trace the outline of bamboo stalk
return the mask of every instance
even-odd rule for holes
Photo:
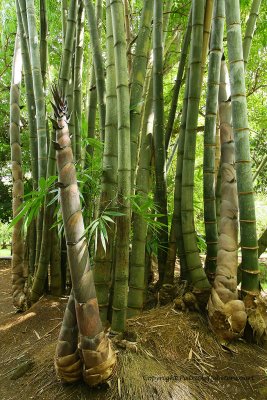
[[[242,259],[242,285],[241,289],[244,294],[258,295],[259,291],[258,245],[257,244],[256,223],[252,176],[249,139],[249,130],[247,116],[247,107],[245,85],[245,80],[241,31],[239,1],[236,0],[232,1],[226,0],[227,43],[229,52],[231,93],[233,126],[235,145],[235,157],[238,195],[240,218],[240,228]]]
[[[130,212],[130,204],[129,197],[131,193],[131,168],[130,145],[130,103],[128,83],[127,57],[126,54],[126,40],[124,28],[123,9],[123,5],[122,0],[110,0],[114,45],[117,96],[118,118],[118,199],[119,211],[124,215],[117,218],[116,252],[114,290],[112,321],[112,331],[119,332],[124,331],[125,327],[128,289],[129,257]]]
[[[22,156],[20,136],[20,87],[22,76],[22,61],[20,37],[18,31],[17,32],[15,41],[10,94],[10,135],[11,157],[11,167],[13,184],[12,199],[13,218],[16,217],[20,210],[19,208],[23,202],[24,189],[22,165]],[[25,293],[24,259],[24,242],[22,226],[23,228],[23,219],[21,219],[13,226],[12,237],[12,293],[13,305],[19,310],[25,310],[27,306],[27,301]]]
[[[218,98],[220,79],[220,68],[223,49],[224,11],[224,3],[215,0],[213,19],[210,44],[209,63],[207,88],[204,136],[203,179],[204,213],[204,217],[206,238],[207,250],[205,262],[205,270],[210,282],[214,279],[216,269],[218,234],[217,229],[215,185],[215,163],[216,141],[216,126],[218,103]]]
[[[193,285],[193,291],[201,297],[202,293],[204,296],[209,290],[210,286],[201,264],[197,242],[194,221],[193,194],[194,180],[195,155],[196,143],[196,136],[198,117],[198,109],[201,91],[201,88],[199,84],[202,80],[203,40],[204,6],[205,1],[193,1],[192,8],[192,36],[190,58],[189,90],[185,140],[183,166],[181,207],[182,226],[188,273]]]

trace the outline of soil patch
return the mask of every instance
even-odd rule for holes
[[[131,342],[123,340],[116,341],[118,361],[117,367],[110,381],[100,388],[90,389],[82,383],[74,385],[63,385],[56,379],[53,359],[58,334],[67,298],[44,297],[25,313],[16,313],[12,306],[10,261],[0,260],[0,337],[1,349],[0,372],[0,400],[17,400],[40,399],[44,400],[61,399],[83,400],[87,399],[100,400],[152,400],[203,400],[249,400],[265,400],[267,396],[267,352],[258,346],[239,341],[223,349],[208,327],[207,318],[197,313],[176,312],[170,305],[144,312],[141,316],[128,321],[127,339],[135,341]]]

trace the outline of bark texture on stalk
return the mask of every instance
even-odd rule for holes
[[[204,149],[203,172],[204,217],[206,238],[207,250],[205,262],[205,271],[211,283],[214,279],[216,268],[218,236],[217,228],[216,209],[215,182],[215,163],[216,141],[216,126],[218,103],[218,98],[220,78],[220,68],[223,49],[223,39],[225,14],[224,1],[215,0],[212,29],[211,33],[209,63],[207,89],[205,122],[204,135]]]
[[[158,234],[158,258],[159,284],[161,286],[164,278],[165,267],[167,255],[168,237],[167,195],[166,174],[166,158],[164,134],[164,112],[163,89],[163,32],[162,28],[163,24],[163,5],[160,1],[154,0],[153,19],[153,99],[154,127],[153,132],[155,151],[155,204],[157,208],[157,212],[162,215],[158,220],[162,225]]]
[[[103,159],[103,166],[100,201],[100,213],[114,208],[116,202],[118,165],[118,132],[117,109],[116,80],[115,71],[114,48],[111,14],[109,0],[106,3],[106,37],[107,41],[106,92],[106,118],[105,137]],[[96,287],[96,291],[99,304],[100,314],[102,322],[106,322],[109,303],[109,291],[111,284],[111,276],[113,259],[114,253],[113,249],[114,245],[115,227],[115,223],[108,223],[108,243],[106,243],[106,252],[104,249],[99,235],[95,257],[94,279]]]
[[[22,157],[20,135],[20,86],[22,75],[22,61],[20,37],[18,31],[17,33],[15,43],[12,71],[12,76],[10,94],[10,135],[11,157],[11,164],[13,185],[12,200],[13,218],[15,218],[19,212],[19,207],[22,205],[24,192],[22,162]],[[13,305],[19,310],[25,310],[27,306],[25,290],[24,259],[24,242],[22,226],[23,228],[23,219],[21,219],[13,226],[12,237],[12,293]]]
[[[122,0],[110,0],[114,45],[116,79],[118,118],[118,201],[119,211],[124,215],[117,218],[116,253],[114,284],[114,294],[112,310],[112,330],[116,332],[124,331],[125,327],[128,290],[129,260],[130,211],[131,179],[130,131],[130,102],[128,82],[128,77],[126,47],[126,40],[124,28],[123,7]]]
[[[237,283],[238,249],[238,203],[236,179],[234,150],[235,146],[232,125],[232,112],[231,101],[229,101],[230,91],[228,72],[224,58],[221,64],[219,99],[220,134],[221,144],[221,199],[218,249],[216,273],[208,305],[209,318],[213,329],[218,336],[225,340],[230,340],[238,336],[242,335],[246,322],[247,317],[243,301],[238,300]]]
[[[69,264],[71,274],[74,299],[74,307],[71,296],[67,307],[73,309],[70,314],[67,309],[64,319],[57,348],[55,362],[58,375],[63,381],[71,382],[80,379],[81,373],[78,356],[80,357],[83,365],[82,373],[84,381],[90,386],[94,386],[107,379],[111,374],[116,361],[116,357],[109,340],[103,330],[99,313],[92,271],[90,267],[87,241],[84,236],[84,226],[80,202],[80,197],[77,182],[76,173],[67,122],[67,110],[66,103],[56,88],[53,88],[55,119],[54,123],[57,130],[57,161],[59,177],[60,197]],[[73,336],[69,336],[72,330],[63,328],[68,325],[75,326],[75,319],[74,314],[76,315],[79,337],[79,354],[77,350],[77,341],[75,331]],[[69,380],[69,370],[77,373]]]
[[[257,242],[255,208],[254,201],[249,138],[249,131],[247,115],[247,107],[245,83],[245,79],[241,32],[239,0],[232,1],[226,0],[227,43],[228,47],[230,67],[230,78],[232,109],[232,113],[235,147],[235,157],[240,218],[240,231],[242,258],[242,290],[243,294],[258,295],[259,293],[258,243]]]
[[[186,127],[183,165],[182,188],[181,205],[182,227],[185,251],[186,253],[187,269],[189,278],[193,286],[193,292],[201,298],[202,294],[204,296],[203,303],[205,303],[206,294],[209,292],[210,286],[202,266],[197,243],[194,220],[193,194],[194,182],[195,155],[196,147],[196,138],[198,119],[198,110],[201,91],[201,87],[198,83],[202,81],[202,65],[204,9],[205,2],[194,0],[192,6],[192,34],[190,56],[190,65],[189,84],[188,103]]]

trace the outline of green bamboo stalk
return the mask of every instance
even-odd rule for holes
[[[62,284],[61,261],[61,257],[60,248],[59,233],[57,227],[54,227],[51,231],[51,243],[50,266],[50,281],[51,279],[50,286],[51,294],[55,296],[59,296],[62,295]]]
[[[26,9],[24,14],[26,19],[25,21],[25,25],[23,24],[22,15],[19,5],[18,0],[16,0],[16,5],[18,24],[20,34],[21,42],[21,48],[23,65],[25,85],[26,89],[26,95],[27,109],[29,117],[28,119],[30,136],[30,143],[31,165],[31,169],[33,181],[33,189],[36,190],[38,186],[38,156],[37,135],[36,120],[35,116],[36,112],[35,101],[33,87],[33,83],[30,60],[29,51],[27,42],[28,30],[26,11]]]
[[[125,327],[128,289],[129,261],[129,246],[130,224],[130,202],[129,198],[131,193],[131,168],[130,145],[130,103],[128,83],[128,77],[126,47],[126,40],[124,28],[123,7],[122,0],[110,0],[110,5],[112,20],[112,24],[114,43],[115,69],[116,73],[117,102],[118,112],[118,199],[119,211],[125,215],[117,218],[116,253],[114,291],[112,321],[112,330],[116,332],[124,331]]]
[[[32,70],[33,81],[33,85],[36,107],[37,134],[38,146],[38,175],[39,179],[42,177],[46,178],[47,150],[46,118],[45,99],[41,71],[39,46],[36,42],[38,36],[37,33],[34,0],[28,0],[26,4],[26,9],[28,26],[29,36],[30,57]],[[20,0],[21,3],[26,0]]]
[[[157,207],[157,212],[163,216],[158,218],[158,221],[164,225],[159,231],[158,236],[159,245],[158,246],[158,258],[159,284],[161,285],[163,281],[167,254],[168,234],[167,200],[166,169],[164,131],[164,111],[163,88],[163,56],[162,37],[163,9],[162,2],[154,1],[153,18],[153,100],[154,122],[154,131],[153,131],[155,151],[155,178],[156,182],[155,193],[155,203]]]
[[[223,49],[224,17],[225,19],[224,4],[222,1],[215,0],[213,19],[210,43],[209,64],[206,103],[206,109],[204,135],[203,177],[204,214],[205,229],[206,237],[207,250],[205,262],[205,267],[206,273],[211,283],[214,279],[216,268],[218,236],[217,228],[216,209],[215,182],[215,162],[216,140],[216,124],[218,104],[218,98],[220,78],[220,68]]]
[[[125,26],[126,36],[127,50],[128,70],[129,75],[131,74],[132,64],[132,57],[130,49],[131,45],[131,29],[129,3],[129,1],[127,0],[123,0],[124,8],[124,14]]]
[[[10,135],[11,157],[11,165],[13,185],[12,200],[13,218],[15,218],[19,212],[19,208],[23,202],[24,189],[22,165],[22,156],[20,136],[20,85],[22,77],[22,60],[20,39],[19,32],[17,32],[15,42],[10,93]],[[19,310],[24,310],[27,306],[25,291],[24,261],[24,243],[22,225],[23,227],[23,219],[21,219],[13,226],[12,237],[12,291],[13,305]]]
[[[88,103],[88,110],[87,119],[88,123],[87,132],[87,137],[90,139],[95,139],[96,133],[96,124],[97,102],[96,78],[95,73],[95,69],[93,61],[92,62],[89,73],[89,80]],[[92,183],[90,181],[86,183],[84,190],[84,195],[87,212],[88,217],[86,222],[89,226],[93,213],[94,207],[91,201],[91,194],[93,190]],[[102,27],[102,16],[103,12],[102,7],[102,0],[97,0],[95,6],[95,13],[99,36],[100,36]],[[94,146],[89,143],[86,146],[85,168],[90,171],[92,168],[93,164]]]
[[[143,215],[139,213],[133,212],[132,218],[133,222],[133,229],[132,250],[130,260],[130,268],[129,285],[128,302],[127,317],[130,318],[137,315],[142,311],[146,286],[145,274],[146,258],[146,244],[148,224]],[[143,114],[141,133],[141,138],[140,153],[136,179],[136,195],[139,196],[136,200],[141,208],[146,202],[151,184],[151,159],[152,155],[151,148],[152,144],[153,128],[154,115],[153,112],[153,79],[149,70],[146,81],[148,85]]]
[[[80,202],[80,198],[73,156],[67,122],[67,108],[66,103],[56,88],[53,89],[55,118],[54,124],[57,129],[57,163],[59,176],[60,200],[67,246],[68,258],[71,273],[73,292],[75,300],[75,310],[79,334],[79,349],[82,355],[83,369],[83,379],[89,385],[94,386],[109,378],[116,362],[116,357],[109,340],[103,330],[99,314],[98,306],[92,272],[90,265],[87,241],[84,236],[84,226]],[[68,331],[63,328],[60,333],[55,362],[58,375],[63,381],[68,381],[70,364],[73,368],[79,364],[78,371],[75,380],[80,378],[81,370],[77,349],[76,334],[70,336]],[[74,327],[74,311],[71,312],[70,318]],[[63,326],[68,322],[68,311],[67,314]],[[62,370],[62,364],[68,367]]]
[[[265,230],[260,237],[258,241],[258,257],[259,257],[264,253],[267,246],[267,229],[265,229]]]
[[[240,218],[240,229],[242,260],[242,285],[241,289],[244,294],[258,295],[259,291],[258,245],[257,244],[256,223],[251,164],[249,140],[249,132],[247,116],[247,107],[245,85],[243,54],[241,32],[239,1],[236,0],[232,1],[226,0],[227,43],[228,47],[230,67],[230,77],[232,108],[233,125],[235,145],[235,157],[238,195]]]
[[[75,54],[76,40],[76,36],[75,34],[73,38],[72,49],[72,54],[69,67],[69,78],[68,83],[65,90],[66,90],[66,96],[70,118],[68,128],[69,126],[70,137],[71,135],[72,141],[73,153],[75,161],[76,161],[76,145],[75,124],[75,116],[73,110],[74,106],[73,102],[74,98],[74,74]],[[62,66],[63,59],[61,60],[61,64]]]
[[[260,164],[254,174],[252,179],[253,181],[254,182],[259,174],[265,166],[267,161],[267,155],[265,155],[262,160]]]
[[[44,90],[46,90],[47,82],[47,76],[48,56],[48,45],[47,41],[48,29],[47,17],[46,4],[46,0],[40,0],[40,55],[41,71],[43,83]]]
[[[251,47],[251,43],[253,38],[256,26],[256,22],[259,14],[260,4],[261,6],[261,0],[253,0],[251,7],[249,18],[246,25],[246,29],[244,38],[243,43],[243,50],[244,68],[246,71],[246,68],[250,52]]]
[[[145,0],[143,6],[137,40],[136,43],[136,50],[134,56],[130,78],[130,118],[131,140],[131,165],[132,173],[131,171],[132,188],[134,188],[138,148],[138,137],[141,123],[142,97],[147,65],[150,46],[150,41],[151,23],[153,8],[153,0]]]
[[[64,50],[62,56],[59,77],[59,84],[62,91],[65,95],[67,92],[67,87],[69,82],[71,67],[71,61],[73,53],[73,43],[75,35],[75,31],[77,18],[78,3],[77,0],[70,0],[67,22],[65,38],[64,43]]]
[[[105,126],[105,90],[104,65],[102,53],[98,31],[97,21],[96,19],[94,6],[91,0],[85,0],[85,8],[87,13],[87,17],[89,26],[89,30],[92,47],[92,53],[96,80],[97,96],[99,109],[100,121],[100,133],[101,141],[104,142]]]
[[[188,273],[193,285],[193,292],[200,296],[206,294],[209,290],[210,286],[208,280],[202,267],[198,249],[194,221],[193,193],[194,183],[195,151],[196,147],[196,135],[198,119],[198,110],[201,91],[202,71],[203,37],[204,8],[205,2],[194,0],[192,4],[192,37],[190,57],[189,92],[185,139],[183,166],[181,206],[182,226]]]
[[[55,210],[55,204],[47,206],[53,197],[51,194],[48,194],[45,199],[44,212],[43,218],[42,233],[42,238],[41,243],[40,254],[38,260],[38,264],[37,268],[35,272],[34,280],[31,291],[31,300],[33,303],[39,300],[44,291],[48,275],[48,268],[51,255],[51,249],[52,245],[50,228],[53,224],[53,217]],[[56,156],[55,151],[54,144],[56,137],[54,129],[53,131],[53,137],[51,137],[50,142],[46,177],[48,178],[56,175]]]
[[[77,23],[76,36],[75,62],[74,65],[74,77],[73,100],[73,104],[74,106],[73,110],[75,123],[76,151],[76,160],[80,161],[81,157],[81,127],[82,105],[82,82],[83,52],[84,30],[84,8],[83,1],[81,0],[79,4]]]
[[[65,41],[67,25],[68,9],[68,0],[62,0],[61,3],[61,11],[62,29],[62,49],[64,52]]]
[[[178,99],[185,67],[188,50],[190,41],[192,26],[191,17],[192,19],[192,12],[190,9],[190,13],[187,26],[182,45],[181,52],[177,74],[175,82],[173,89],[173,93],[171,103],[168,119],[165,132],[165,148],[167,152],[172,132],[174,123],[177,106]]]
[[[105,137],[103,159],[103,167],[99,210],[100,214],[105,211],[114,208],[117,191],[118,155],[117,109],[116,80],[115,73],[114,46],[110,5],[108,0],[106,6],[106,20],[107,60],[106,71],[107,75],[106,88],[106,116]],[[95,263],[94,278],[101,319],[104,324],[107,320],[107,316],[109,303],[109,291],[111,284],[111,278],[113,251],[115,231],[115,224],[110,223],[108,227],[108,243],[106,243],[106,252],[104,249],[101,242],[100,234],[99,233],[97,247],[94,259]]]
[[[181,279],[186,279],[186,259],[182,232],[181,209],[182,181],[183,160],[184,152],[184,148],[186,125],[188,102],[189,78],[189,70],[187,75],[186,85],[183,102],[183,108],[181,122],[179,132],[179,138],[177,155],[175,180],[174,195],[174,209],[172,217],[170,234],[169,237],[168,252],[166,266],[166,275],[164,278],[164,284],[172,284],[173,280],[177,248],[180,264],[180,275]]]

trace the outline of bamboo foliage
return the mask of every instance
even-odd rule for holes
[[[17,215],[23,200],[24,188],[23,183],[22,160],[20,136],[20,86],[22,74],[22,61],[20,37],[17,31],[15,43],[10,94],[10,134],[11,156],[11,163],[13,186],[12,198],[13,219]],[[23,262],[24,260],[24,244],[22,228],[23,222],[21,218],[14,226],[12,234],[12,289],[13,305],[19,310],[23,310],[26,308],[25,281]]]

